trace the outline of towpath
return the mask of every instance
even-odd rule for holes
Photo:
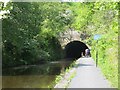
[[[91,58],[81,58],[77,60],[77,64],[78,63],[76,67],[77,71],[76,69],[76,75],[71,81],[69,84],[68,88],[112,88],[107,80],[103,75],[101,71],[97,66],[96,68],[96,65],[93,59]]]

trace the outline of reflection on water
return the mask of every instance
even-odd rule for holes
[[[2,90],[2,76],[0,74],[0,90]]]
[[[59,62],[57,61],[55,62],[50,62],[49,64],[39,65],[32,65],[17,67],[5,69],[2,70],[3,75],[2,80],[2,87],[5,88],[46,88],[51,87],[51,88],[53,87],[55,82],[54,83],[56,75],[58,75],[65,70],[66,67],[70,65],[71,62],[69,61],[66,62],[66,61]]]
[[[44,88],[53,87],[54,86],[54,82],[51,82],[55,80],[55,75],[50,75],[48,76],[44,75],[40,75],[34,76],[36,75],[32,76],[33,75],[29,76],[3,76],[2,87],[3,88]]]

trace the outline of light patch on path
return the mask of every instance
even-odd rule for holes
[[[109,83],[106,79],[101,72],[101,70],[97,67],[96,66],[94,60],[91,58],[81,58],[77,60],[77,64],[78,63],[76,67],[77,71],[76,69],[77,72],[76,76],[73,78],[69,84],[68,88],[111,88],[110,84]]]

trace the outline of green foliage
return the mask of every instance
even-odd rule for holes
[[[58,89],[59,87],[67,88],[68,87],[69,83],[75,77],[76,74],[76,72],[73,67],[76,67],[77,64],[76,61],[72,62],[69,67],[66,68],[65,71],[60,73],[61,74],[56,76],[56,78],[55,78],[55,83],[57,86]],[[63,82],[62,81],[63,81]],[[61,83],[62,82],[62,83]],[[56,88],[56,87],[55,87]]]
[[[68,25],[67,16],[64,16],[64,14],[66,14],[64,7],[64,4],[58,3],[47,3],[43,2],[39,3],[25,3],[19,2],[21,3],[14,2],[11,7],[13,8],[9,10],[10,12],[7,16],[3,18],[3,61],[3,67],[6,66],[10,66],[26,64],[32,64],[39,61],[43,62],[53,60],[57,60],[61,58],[61,47],[59,42],[57,38],[58,34],[61,30],[64,30],[64,27]]]
[[[99,66],[102,70],[107,79],[110,81],[113,87],[118,87],[118,8],[117,10],[118,4],[116,3],[95,3],[94,5],[95,11],[93,16],[94,16],[92,20],[93,26],[92,30],[93,30],[92,34],[94,35],[95,34],[101,34],[102,36],[102,37],[99,41],[98,39],[98,43],[92,39],[91,38],[92,43],[91,45],[92,51],[92,55],[94,58],[95,60],[96,50],[97,48],[98,50],[98,64]],[[90,37],[93,38],[93,37],[94,36]]]
[[[90,19],[91,21],[91,15],[93,12],[91,8],[93,7],[93,3],[78,3],[80,4],[76,3],[72,3],[71,6],[71,12],[74,12],[72,13],[73,15],[74,20],[73,18],[74,21],[71,26],[72,27],[78,30],[82,29],[82,28],[86,27],[89,21]]]

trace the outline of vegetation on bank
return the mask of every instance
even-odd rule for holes
[[[116,38],[115,43],[113,39],[110,40],[110,41],[106,38],[107,39],[103,38],[99,40],[96,48],[95,50],[94,48],[93,53],[94,58],[96,61],[96,51],[97,51],[96,49],[98,49],[98,66],[99,66],[106,77],[111,83],[112,86],[114,87],[118,87],[118,45],[117,47],[118,43],[117,39]],[[104,42],[106,42],[104,45],[102,44],[104,40]],[[113,43],[112,44],[112,45],[109,44]]]
[[[2,49],[3,53],[3,67],[12,66],[16,66],[25,64],[42,63],[47,61],[51,61],[60,59],[61,57],[61,46],[57,38],[59,32],[63,30],[66,25],[68,21],[67,22],[66,18],[61,14],[64,13],[64,8],[65,8],[64,4],[56,3],[43,3],[45,2],[38,3],[33,2],[35,3],[26,2],[28,3],[18,2],[20,3],[14,2],[9,2],[6,7],[1,7],[3,10],[8,9],[9,9],[9,13],[5,14],[2,19],[2,34],[3,44]]]
[[[94,19],[95,17],[93,19],[96,23],[96,27],[98,27],[96,31],[94,31],[94,34],[101,34],[101,39],[98,40],[98,43],[96,40],[92,40],[91,38],[92,44],[91,42],[92,55],[95,60],[96,58],[96,52],[98,49],[98,66],[99,66],[106,77],[110,82],[113,87],[118,87],[118,8],[119,4],[117,3],[109,3],[105,4],[105,6],[101,3],[102,4],[97,4],[99,5],[108,7],[109,8],[105,8],[104,12],[101,13],[97,12],[96,11],[95,16],[101,16],[96,19],[96,20]]]
[[[61,74],[57,76],[56,75],[55,83],[55,87],[53,88],[67,88],[71,80],[75,77],[76,73],[76,68],[75,68],[78,63],[78,62],[75,61],[71,64],[70,65],[68,68],[66,68],[64,72],[61,72]]]
[[[27,64],[40,63],[48,61],[58,60],[62,57],[61,50],[61,46],[58,40],[59,36],[59,33],[64,31],[68,29],[68,28],[72,28],[75,30],[80,31],[82,40],[90,46],[92,51],[92,56],[95,60],[95,56],[96,48],[97,48],[99,52],[99,62],[98,64],[101,68],[106,77],[111,82],[114,87],[118,87],[118,13],[119,3],[115,2],[86,2],[76,3],[68,2],[70,3],[54,2],[56,3],[41,2],[37,3],[33,2],[24,2],[19,3],[15,2],[9,2],[6,6],[4,3],[0,2],[0,9],[3,11],[9,10],[8,13],[2,15],[2,45],[3,67],[20,65]],[[102,36],[98,43],[92,38],[96,34],[101,34]]]

